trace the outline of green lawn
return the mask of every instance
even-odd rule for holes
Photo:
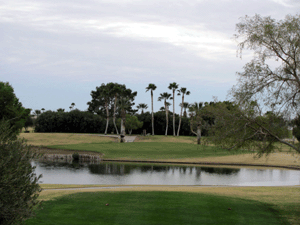
[[[179,224],[220,224],[224,225],[229,224],[244,224],[246,225],[253,224],[257,225],[262,224],[289,224],[280,216],[280,212],[276,211],[269,205],[255,201],[236,198],[195,193],[179,192],[105,192],[79,193],[65,196],[52,200],[43,203],[43,209],[37,211],[37,216],[27,221],[26,225],[69,224],[75,225],[78,224],[99,224],[103,225],[116,224],[131,224],[129,225],[154,224],[165,225],[170,224],[174,225]],[[109,202],[109,206],[105,205]]]
[[[121,158],[126,159],[145,159],[149,160],[160,159],[181,159],[185,158],[208,157],[225,156],[229,155],[238,154],[245,154],[245,151],[230,151],[213,146],[198,146],[193,144],[183,143],[152,142],[145,143],[141,142],[133,143],[86,143],[70,145],[53,145],[47,147],[53,148],[86,151],[91,151],[104,153],[104,158],[111,159]]]

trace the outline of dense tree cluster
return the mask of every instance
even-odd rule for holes
[[[108,131],[109,121],[112,116],[115,130],[118,135],[118,129],[116,125],[116,117],[118,113],[121,119],[121,132],[124,132],[125,128],[124,125],[127,113],[131,114],[137,111],[131,108],[135,103],[133,102],[138,92],[134,92],[123,84],[123,85],[116,83],[112,83],[102,84],[98,87],[96,87],[96,90],[91,92],[92,100],[87,103],[89,107],[88,106],[88,111],[97,114],[101,116],[106,116],[106,122],[105,135]]]
[[[155,134],[158,135],[165,135],[166,129],[167,127],[167,132],[172,135],[173,128],[170,126],[166,127],[166,119],[165,112],[163,111],[159,111],[154,113],[154,122],[155,120],[154,126]],[[147,133],[151,133],[152,131],[152,115],[148,112],[147,112],[143,114],[138,114],[137,116],[138,120],[143,122],[143,126],[142,127],[138,129],[133,131],[133,133],[138,134],[142,134],[144,129],[145,129]],[[182,126],[180,132],[181,135],[189,136],[192,135],[189,124],[189,118],[183,117],[182,120]],[[170,112],[171,116],[172,117],[168,117],[168,123],[172,124],[173,116],[172,112]],[[179,115],[175,113],[175,122],[178,123],[179,121]]]
[[[56,132],[77,133],[103,133],[105,126],[105,120],[101,117],[97,115],[87,112],[81,111],[76,109],[69,112],[56,111],[47,111],[43,113],[36,119],[35,126],[35,132]]]

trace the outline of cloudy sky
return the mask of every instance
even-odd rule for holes
[[[144,91],[150,82],[156,84],[157,88],[154,94],[154,100],[158,98],[160,93],[168,91],[168,85],[175,81],[182,87],[186,87],[192,94],[185,99],[190,103],[197,101],[212,101],[214,95],[220,100],[225,100],[227,93],[236,82],[236,74],[253,56],[251,52],[245,52],[242,59],[236,56],[237,42],[232,38],[235,33],[235,26],[241,17],[258,14],[281,20],[288,14],[294,15],[300,12],[300,0],[294,0],[106,0],[0,0],[0,81],[9,82],[13,87],[17,96],[26,108],[54,110],[61,108],[68,110],[73,101],[80,110],[87,110],[87,102],[91,100],[90,93],[103,83],[114,82],[124,84],[131,89],[138,92],[135,103],[147,103],[150,109],[150,93]],[[164,103],[155,101],[154,111],[158,111]],[[175,104],[179,113],[180,98],[177,96]]]

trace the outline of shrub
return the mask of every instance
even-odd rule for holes
[[[31,166],[31,159],[36,156],[31,150],[29,146],[27,146],[24,140],[16,139],[13,130],[14,130],[7,121],[1,120],[0,123],[0,224],[4,225],[20,223],[33,215],[33,209],[40,203],[37,199],[38,195],[41,189],[37,181],[40,179],[41,175],[37,177],[34,172],[35,168]]]

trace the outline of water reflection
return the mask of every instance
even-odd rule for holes
[[[241,169],[225,168],[204,167],[182,166],[164,166],[142,165],[119,164],[117,164],[101,163],[103,164],[96,164],[88,165],[89,170],[92,174],[111,175],[123,175],[130,174],[137,171],[141,173],[141,174],[150,172],[150,173],[154,172],[165,173],[172,171],[170,172],[174,173],[176,169],[180,174],[192,174],[195,169],[196,171],[197,176],[200,176],[202,170],[203,171],[211,174],[228,175],[237,174],[240,170]]]
[[[134,164],[109,163],[91,164],[86,164],[59,162],[32,162],[37,166],[36,171],[37,174],[43,173],[42,181],[45,183],[68,184],[129,184],[148,184],[171,185],[234,185],[255,186],[300,185],[300,171],[272,169],[229,168],[217,167],[166,165]]]

